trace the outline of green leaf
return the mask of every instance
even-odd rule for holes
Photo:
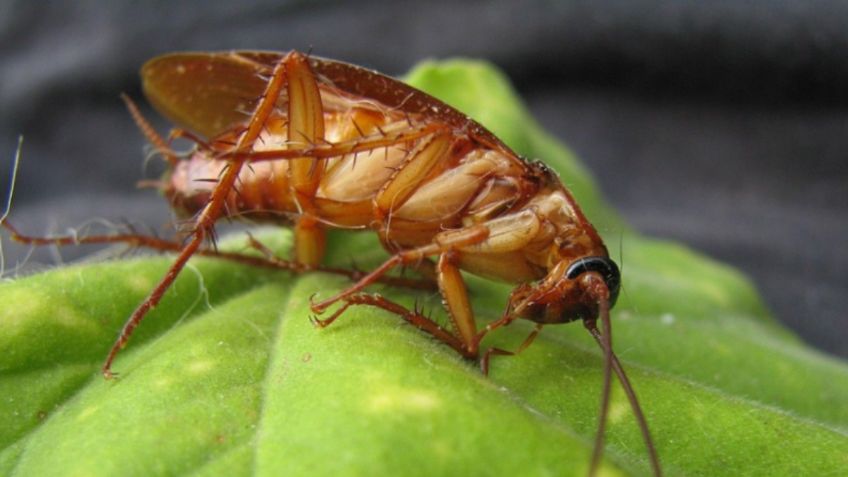
[[[295,276],[206,259],[195,259],[160,305],[144,321],[114,365],[122,378],[106,382],[97,371],[121,324],[169,267],[169,258],[156,257],[66,267],[0,284],[0,475],[428,475],[584,475],[588,465],[601,385],[601,354],[579,324],[546,327],[535,343],[517,358],[494,358],[489,379],[445,346],[383,311],[355,306],[327,330],[316,330],[308,323],[310,295],[328,296],[349,283],[338,277],[317,273]],[[479,120],[523,154],[552,164],[608,239],[610,250],[621,250],[626,258],[624,289],[614,313],[615,345],[640,397],[668,475],[838,475],[848,468],[848,366],[805,346],[769,316],[751,284],[737,272],[675,244],[646,239],[630,231],[602,199],[587,174],[568,151],[542,132],[527,114],[502,76],[488,65],[470,60],[422,64],[407,77],[411,83],[450,102]],[[614,389],[604,474],[649,474],[644,447],[623,393]],[[385,258],[372,234],[338,234],[331,236],[329,263],[373,266]],[[500,316],[509,287],[473,277],[468,281],[480,322]],[[381,292],[410,306],[417,300],[443,319],[437,295],[384,288]],[[525,322],[494,333],[483,345],[515,348],[531,329]],[[290,233],[277,229],[255,232],[282,255],[289,249]],[[244,237],[230,239],[225,247],[244,248]]]

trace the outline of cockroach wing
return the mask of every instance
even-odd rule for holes
[[[246,121],[257,99],[263,92],[266,82],[261,75],[261,66],[249,61],[239,61],[238,54],[177,53],[157,57],[147,62],[141,69],[143,90],[152,105],[162,114],[175,123],[207,137],[212,137],[239,123]]]
[[[264,89],[267,76],[286,53],[255,51],[231,51],[227,52],[193,52],[169,54],[155,58],[144,65],[141,71],[144,92],[156,109],[173,122],[208,137],[212,137],[249,118],[249,112]],[[488,130],[462,113],[429,95],[381,73],[343,62],[310,56],[309,63],[316,75],[320,87],[337,91],[355,99],[369,100],[427,121],[441,122],[461,130],[492,148],[512,152]]]

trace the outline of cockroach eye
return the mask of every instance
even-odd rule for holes
[[[621,278],[619,269],[615,262],[607,257],[599,257],[583,257],[573,262],[566,271],[566,277],[570,279],[575,279],[585,272],[596,272],[600,274],[606,284],[610,294],[610,306],[614,305],[617,299],[620,290]]]

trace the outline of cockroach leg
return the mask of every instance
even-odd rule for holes
[[[180,252],[184,246],[181,242],[163,239],[155,236],[139,234],[120,234],[81,236],[75,235],[44,237],[24,235],[7,220],[3,220],[0,225],[8,231],[11,238],[18,243],[34,246],[63,246],[124,244],[130,247],[139,247],[162,252]],[[248,246],[262,253],[263,257],[235,252],[229,252],[205,248],[198,249],[196,255],[229,261],[250,266],[293,272],[293,273],[320,272],[343,276],[354,281],[359,280],[367,274],[361,270],[317,265],[311,266],[277,257],[269,248],[248,234]],[[433,280],[393,276],[381,276],[374,281],[389,286],[419,290],[432,291],[438,289]]]
[[[489,230],[481,224],[464,229],[439,233],[434,239],[433,243],[396,253],[374,270],[346,289],[329,298],[311,305],[312,311],[320,314],[335,303],[359,292],[376,281],[390,270],[399,265],[415,264],[430,256],[438,255],[459,247],[472,245],[484,241],[488,236]]]
[[[294,260],[300,263],[312,266],[318,265],[323,257],[326,245],[326,232],[319,222],[315,220],[314,215],[308,214],[304,214],[298,218],[295,224],[294,231]]]
[[[449,331],[434,321],[418,312],[410,310],[405,307],[377,294],[356,293],[342,298],[343,305],[326,319],[310,318],[314,325],[320,328],[324,328],[330,325],[352,305],[364,305],[377,307],[397,315],[415,327],[430,334],[440,341],[448,345],[463,356],[467,358],[475,358],[476,354],[471,353],[466,347],[464,342]]]
[[[445,160],[453,139],[449,134],[440,134],[424,140],[407,154],[407,158],[378,192],[374,200],[374,210],[384,218],[390,215],[390,211],[400,208],[415,192],[421,183],[427,178],[430,171],[439,161]]]
[[[306,156],[318,159],[323,159],[370,151],[407,142],[412,142],[427,136],[449,132],[449,128],[440,124],[427,124],[414,128],[405,128],[398,131],[388,132],[384,135],[373,135],[363,138],[353,139],[331,143],[324,142],[297,148],[264,150],[258,151],[227,151],[219,153],[213,156],[214,159],[233,161],[240,160],[255,162],[270,161],[288,159],[295,159]]]
[[[170,148],[169,144],[160,136],[149,122],[143,115],[137,106],[128,95],[122,93],[120,97],[125,104],[131,116],[139,129],[145,137],[154,147],[158,153],[162,155],[171,166],[175,166],[178,161],[178,154]]]
[[[487,334],[497,329],[508,325],[517,319],[516,309],[524,302],[529,286],[526,285],[518,287],[511,292],[506,308],[501,318],[487,324],[475,337],[475,345],[479,350],[479,345]],[[479,362],[481,370],[484,375],[488,375],[490,361],[492,355],[499,355],[510,356],[518,354],[528,347],[535,339],[538,334],[541,330],[543,325],[537,323],[534,330],[530,334],[522,343],[517,350],[513,352],[494,347],[487,350],[482,357]]]
[[[134,233],[126,234],[101,235],[87,236],[69,235],[46,237],[39,237],[22,234],[9,221],[3,221],[1,225],[6,228],[13,240],[26,245],[39,246],[52,245],[61,246],[95,244],[126,244],[133,247],[143,247],[161,251],[177,251],[181,249],[182,245],[178,243],[160,239],[156,237],[143,235]]]
[[[150,310],[157,305],[190,258],[196,253],[214,225],[215,221],[220,217],[227,196],[231,191],[238,177],[244,161],[232,161],[221,176],[211,195],[210,199],[194,223],[194,229],[190,237],[165,275],[144,301],[136,309],[125,323],[116,341],[109,352],[101,370],[105,378],[109,379],[116,376],[111,370],[112,363],[120,350],[125,346],[134,330]],[[274,109],[285,82],[287,65],[291,55],[287,55],[274,69],[272,77],[267,84],[262,96],[249,122],[246,130],[240,137],[235,147],[235,151],[244,152],[251,148]]]
[[[326,240],[326,233],[318,220],[314,199],[327,161],[306,155],[292,159],[289,165],[290,185],[301,213],[294,226],[295,260],[303,264],[318,265],[323,257]],[[287,71],[288,116],[287,129],[290,147],[301,148],[324,142],[324,111],[318,85],[305,56],[295,53],[288,62]]]
[[[439,287],[445,307],[457,333],[462,340],[465,349],[471,354],[476,356],[477,348],[475,338],[477,333],[473,310],[469,300],[467,288],[461,275],[458,265],[458,252],[450,250],[440,255],[437,267],[437,276]]]
[[[433,244],[397,253],[375,270],[347,289],[328,299],[312,305],[312,311],[320,313],[336,302],[343,301],[343,305],[325,320],[313,319],[314,323],[323,328],[327,326],[340,316],[349,306],[358,304],[376,306],[396,314],[420,329],[424,330],[453,348],[466,358],[477,358],[478,354],[476,335],[476,327],[466,288],[456,264],[458,255],[455,248],[471,245],[484,241],[488,236],[488,229],[483,226],[475,226],[467,229],[445,232],[437,236]],[[446,307],[457,334],[453,334],[416,311],[411,311],[378,295],[363,294],[358,292],[381,277],[389,270],[398,265],[413,263],[419,263],[428,256],[439,255],[439,261],[436,270],[437,281]]]
[[[322,101],[316,80],[305,57],[299,53],[291,55],[287,63],[287,75],[288,112],[287,133],[289,148],[301,149],[324,143],[324,117]],[[293,159],[290,163],[291,186],[298,197],[298,202],[301,208],[308,212],[323,173],[325,162],[308,153]]]
[[[483,374],[488,375],[490,360],[493,355],[506,356],[514,356],[519,354],[525,350],[536,338],[543,327],[543,325],[537,323],[531,332],[519,346],[515,351],[510,351],[495,347],[491,347],[485,352],[480,360],[480,367]]]

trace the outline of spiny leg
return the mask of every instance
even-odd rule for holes
[[[472,307],[468,296],[468,292],[458,266],[459,253],[454,250],[448,250],[440,255],[437,265],[437,279],[445,307],[456,331],[462,341],[467,356],[477,357],[478,352],[475,339],[477,331]]]
[[[434,321],[415,310],[410,310],[405,307],[377,294],[356,293],[343,298],[343,305],[326,319],[310,318],[317,327],[324,328],[330,325],[352,305],[364,305],[377,307],[397,315],[415,327],[430,334],[442,342],[448,345],[462,355],[468,358],[472,358],[476,356],[469,353],[463,342],[449,331]]]
[[[445,305],[457,334],[457,336],[430,319],[420,314],[417,310],[412,311],[379,295],[341,292],[338,299],[344,301],[343,305],[328,318],[323,320],[313,318],[313,323],[323,328],[329,325],[345,312],[350,305],[367,305],[379,307],[396,314],[414,326],[430,334],[451,347],[466,358],[477,358],[477,349],[473,345],[476,332],[473,315],[465,286],[455,262],[455,252],[448,250],[438,255],[440,256],[436,271],[436,276]],[[474,234],[458,235],[452,245],[477,242],[485,239],[485,234],[478,232]],[[392,262],[392,258],[383,265]],[[393,257],[401,256],[402,252]],[[313,310],[318,308],[313,304]]]
[[[435,134],[443,134],[449,131],[449,127],[439,123],[430,123],[419,126],[406,126],[396,131],[386,131],[368,136],[331,143],[323,142],[295,148],[243,152],[235,152],[229,151],[216,154],[215,159],[234,161],[240,160],[253,162],[257,162],[300,158],[305,156],[318,159],[323,159],[375,150],[417,140]]]
[[[244,161],[233,161],[221,176],[218,183],[212,193],[209,201],[196,220],[193,231],[169,270],[149,295],[136,309],[125,323],[116,341],[112,347],[102,367],[103,376],[108,379],[114,377],[111,366],[118,352],[124,347],[132,333],[150,309],[156,306],[188,261],[198,250],[216,221],[220,216],[227,196],[231,191],[241,169]],[[272,112],[278,99],[285,81],[285,58],[275,69],[252,116],[244,133],[239,139],[235,147],[236,151],[245,152],[252,148],[253,143],[259,136],[266,121]]]
[[[290,178],[290,188],[301,214],[294,226],[294,258],[297,262],[310,265],[317,265],[323,257],[326,240],[326,232],[318,220],[314,199],[327,162],[309,155],[291,159],[289,170]],[[286,62],[288,103],[287,137],[290,148],[299,149],[324,142],[324,113],[319,87],[306,58],[297,52]]]
[[[366,275],[355,284],[327,299],[311,304],[312,311],[320,314],[335,303],[359,292],[376,281],[396,266],[403,265],[415,264],[430,256],[438,255],[453,248],[479,243],[485,240],[489,232],[485,226],[476,225],[465,229],[443,232],[437,235],[433,243],[412,249],[401,251],[395,254],[374,270]]]
[[[319,313],[337,301],[344,301],[343,305],[325,320],[312,319],[315,323],[322,327],[328,326],[353,304],[365,304],[380,307],[397,314],[417,327],[424,330],[449,345],[466,358],[478,358],[478,345],[476,325],[466,286],[459,271],[458,262],[459,254],[454,248],[481,243],[488,237],[488,229],[482,226],[476,226],[468,229],[443,233],[436,237],[433,244],[406,251],[399,252],[358,283],[325,301],[313,304],[312,310]],[[409,263],[437,253],[439,258],[436,268],[436,277],[445,306],[457,335],[452,334],[431,320],[425,318],[418,313],[410,311],[377,295],[367,295],[356,292],[368,284],[368,280],[381,276],[391,268],[399,264]]]
[[[408,154],[405,161],[401,164],[378,192],[374,199],[374,210],[381,220],[390,216],[391,212],[405,204],[427,178],[431,170],[440,162],[449,158],[450,147],[455,140],[450,134],[438,134],[431,137],[422,139]]]
[[[209,152],[212,157],[219,160],[257,162],[280,160],[295,160],[301,158],[314,159],[318,160],[371,151],[417,140],[433,134],[442,134],[449,131],[448,127],[439,123],[429,123],[418,126],[406,126],[397,130],[386,131],[331,143],[322,139],[311,142],[292,141],[289,148],[257,151],[238,151],[233,148],[222,152],[217,146],[226,144],[220,140],[207,142],[189,131],[179,128],[171,129],[167,140],[163,139],[141,113],[137,106],[126,94],[120,97],[125,103],[134,121],[145,137],[172,165],[178,160],[179,154],[169,147],[169,143],[175,139],[186,139],[195,144],[199,150]],[[294,137],[303,138],[303,133],[295,132]],[[311,176],[314,169],[310,168],[307,175]]]
[[[161,252],[180,252],[184,246],[181,242],[164,239],[158,237],[133,233],[123,234],[79,236],[74,235],[45,237],[28,236],[21,233],[7,220],[3,220],[0,225],[6,229],[13,240],[26,245],[37,246],[63,246],[124,244],[130,247],[140,247]],[[249,235],[248,246],[262,253],[263,257],[243,253],[222,251],[216,249],[200,248],[196,251],[196,255],[225,260],[250,266],[287,271],[295,273],[320,272],[343,276],[355,281],[362,279],[367,273],[355,268],[330,267],[321,265],[308,265],[276,257],[268,247]],[[435,290],[435,285],[431,280],[392,276],[383,276],[376,279],[377,283],[395,287],[423,290]]]
[[[420,314],[417,310],[412,311],[379,295],[356,293],[343,296],[340,300],[345,303],[330,316],[324,320],[312,317],[312,322],[317,326],[323,328],[331,324],[352,305],[367,305],[379,307],[396,314],[414,326],[430,334],[450,346],[464,357],[473,359],[478,357],[478,347],[479,341],[472,309],[464,282],[457,266],[458,252],[448,250],[440,254],[437,269],[437,277],[444,304],[453,324],[456,334],[450,332],[432,320]],[[543,326],[539,324],[514,353],[497,348],[489,348],[481,361],[484,375],[488,373],[488,361],[492,354],[510,355],[519,353],[531,344]]]
[[[451,146],[455,140],[451,134],[443,133],[423,138],[406,154],[405,158],[379,190],[373,200],[373,212],[375,225],[379,225],[382,244],[392,246],[391,230],[392,213],[404,205],[427,179],[431,170],[440,163],[449,159]]]
[[[446,306],[467,354],[477,356],[479,343],[485,333],[496,327],[504,325],[514,318],[508,313],[493,326],[487,326],[483,332],[477,333],[472,309],[468,300],[466,288],[459,272],[458,263],[463,253],[499,253],[517,250],[533,237],[533,233],[538,227],[538,218],[530,211],[528,218],[523,214],[513,217],[504,217],[462,229],[446,231],[436,235],[430,244],[396,253],[385,262],[354,285],[325,300],[312,304],[312,310],[316,313],[322,313],[334,303],[358,292],[391,269],[399,265],[415,263],[429,256],[440,255],[437,271],[437,278]],[[520,295],[512,294],[511,302],[517,299]]]

